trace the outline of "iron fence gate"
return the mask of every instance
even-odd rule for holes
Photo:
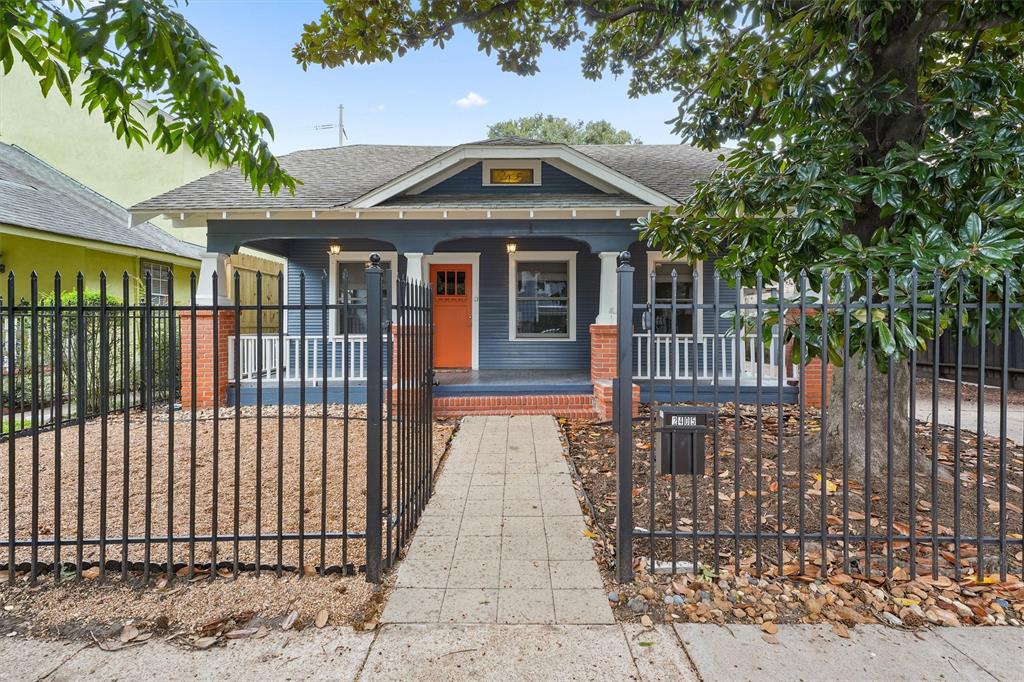
[[[8,276],[8,295],[0,311],[0,392],[4,407],[0,470],[0,546],[6,549],[0,568],[13,584],[21,573],[31,584],[48,571],[54,580],[140,573],[142,578],[273,572],[366,574],[368,580],[379,581],[413,531],[430,494],[435,457],[432,434],[432,298],[429,286],[399,279],[393,291],[375,254],[367,265],[365,292],[343,272],[337,292],[329,292],[326,272],[317,281],[298,274],[298,299],[284,304],[284,278],[277,278],[278,303],[265,304],[262,274],[256,273],[256,304],[197,302],[198,277],[190,277],[184,304],[175,303],[175,280],[171,274],[166,299],[156,298],[148,275],[136,295],[126,273],[118,297],[108,292],[107,277],[100,276],[98,292],[87,289],[79,275],[73,291],[56,296],[40,293],[40,280],[33,275],[29,300],[15,304],[15,274]],[[255,334],[235,333],[244,312],[255,319]],[[212,274],[209,291],[219,292],[217,273]],[[53,291],[63,290],[58,274]]]
[[[790,283],[782,272],[768,297],[759,277],[754,291],[738,292],[726,306],[719,301],[720,277],[716,274],[713,301],[705,304],[696,292],[684,307],[730,322],[728,334],[754,333],[758,353],[733,343],[735,358],[718,357],[725,344],[712,344],[712,364],[748,365],[749,372],[733,372],[729,382],[714,374],[709,400],[698,404],[698,376],[682,382],[673,366],[659,382],[651,371],[642,381],[648,402],[634,418],[630,380],[615,380],[613,421],[617,452],[616,570],[620,581],[631,581],[637,564],[652,572],[692,573],[748,570],[756,574],[825,577],[830,571],[891,576],[897,573],[979,579],[1024,573],[1024,438],[1018,432],[1010,439],[1009,415],[1024,412],[1018,395],[1010,395],[1010,320],[1024,309],[1021,302],[995,293],[1016,291],[1009,272],[992,284],[982,280],[973,299],[965,295],[965,282],[907,274],[909,301],[897,303],[895,274],[875,288],[868,274],[865,291],[852,296],[848,277],[839,290],[810,291],[803,274]],[[679,310],[674,272],[670,302],[633,301],[633,269],[625,252],[618,267],[618,377],[630,377],[637,350],[632,346],[636,318],[667,310],[674,344]],[[666,426],[655,417],[667,406],[685,414],[688,406],[699,406],[707,420],[705,473],[679,474],[680,464],[664,468]],[[920,354],[937,352],[938,344],[916,347],[901,361],[877,346],[902,323],[940,335],[940,320],[951,320],[944,336],[955,339],[954,382],[943,383],[935,357],[927,374],[919,369]],[[964,349],[974,343],[983,377],[987,368],[1000,377],[998,385],[968,394],[963,382]],[[821,335],[839,340],[832,355],[808,361],[806,331],[816,315]],[[884,372],[863,371],[863,425],[851,417],[851,383],[859,358],[868,368],[880,361]],[[767,337],[781,320],[799,332],[796,345],[770,344]],[[851,347],[851,320],[865,320],[864,347]],[[986,343],[997,343],[1002,353],[996,366],[986,368]],[[765,379],[769,353],[778,367],[793,362],[794,373],[778,372]],[[792,375],[801,381],[798,400],[786,402]],[[900,395],[895,375],[909,372],[909,393]],[[981,331],[972,339],[966,322],[973,310]],[[839,401],[830,395],[830,378],[843,381]],[[898,429],[900,407],[910,410],[905,434]],[[815,375],[823,377],[818,388],[807,388]],[[850,455],[860,448],[865,454],[862,463]],[[931,417],[917,419],[921,407]]]
[[[371,302],[367,329],[382,329],[382,334],[370,335],[368,356],[371,360],[368,375],[370,413],[368,439],[368,517],[367,578],[379,583],[382,568],[391,566],[401,548],[407,543],[432,493],[434,470],[433,447],[433,295],[430,285],[399,279],[393,303],[384,283],[386,272],[380,265],[379,255],[373,254],[367,273],[368,298]],[[384,339],[389,339],[393,345],[392,362],[387,362]],[[383,302],[380,306],[372,305],[374,300]]]

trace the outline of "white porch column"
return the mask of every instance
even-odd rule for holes
[[[403,254],[407,260],[407,267],[406,276],[409,281],[414,281],[421,282],[424,280],[423,263],[424,252],[407,252]]]
[[[212,305],[216,294],[218,306],[230,306],[233,302],[227,293],[228,287],[226,268],[227,254],[212,252],[207,252],[202,256],[200,271],[196,287],[196,304],[201,305]],[[213,273],[217,273],[217,292],[213,291]]]
[[[616,308],[617,288],[616,271],[619,252],[600,252],[601,267],[598,314],[594,324],[601,325],[615,325],[617,320]]]

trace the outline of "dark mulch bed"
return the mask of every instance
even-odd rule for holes
[[[959,520],[955,518],[954,430],[940,426],[935,491],[931,474],[931,426],[920,424],[917,445],[926,469],[916,475],[913,507],[907,475],[894,475],[891,513],[887,493],[889,484],[885,470],[873,469],[869,505],[863,473],[844,480],[841,462],[827,464],[823,473],[813,454],[821,435],[816,414],[808,414],[803,424],[807,455],[802,477],[799,463],[800,421],[796,406],[787,406],[782,413],[782,458],[779,466],[778,413],[774,406],[763,407],[760,434],[754,405],[740,405],[737,455],[736,411],[732,404],[721,405],[717,426],[708,436],[707,476],[654,476],[652,511],[650,427],[646,414],[634,423],[633,498],[636,528],[676,531],[675,538],[637,539],[633,548],[638,567],[649,575],[674,568],[678,574],[691,573],[694,579],[716,575],[786,576],[811,581],[837,575],[869,575],[883,582],[890,562],[895,579],[910,579],[912,554],[919,576],[935,574],[954,580],[999,580],[1002,560],[1011,580],[1024,571],[1021,540],[1024,479],[1024,448],[1012,443],[1006,450],[1007,476],[999,480],[999,440],[989,437],[982,442],[984,479],[981,488],[981,536],[998,537],[1001,513],[1006,516],[1007,550],[1001,557],[998,543],[984,545],[984,570],[978,571],[978,543],[932,542],[932,525],[942,537],[958,531],[964,539],[978,536],[977,440],[972,432],[961,432]],[[616,509],[614,434],[609,426],[577,421],[563,421],[571,458],[592,506],[597,529],[604,535],[607,564],[611,568]],[[823,516],[828,534],[849,537],[826,542],[823,555],[820,538]],[[761,540],[730,538],[736,528],[742,533],[761,533]],[[725,535],[717,540],[701,535],[716,530]],[[1000,489],[1006,490],[1006,505],[1000,509]],[[912,533],[916,541],[898,538]],[[871,541],[863,540],[870,529]]]
[[[827,464],[824,475],[814,456],[820,437],[818,417],[810,413],[804,421],[805,463],[802,478],[799,461],[800,422],[796,406],[787,406],[783,412],[782,467],[778,467],[778,415],[775,407],[763,408],[759,445],[755,407],[740,405],[739,458],[736,454],[735,406],[723,404],[716,427],[708,435],[707,475],[703,477],[655,475],[652,519],[650,427],[646,417],[634,421],[634,517],[637,528],[678,532],[675,540],[657,540],[637,539],[633,553],[663,561],[695,561],[712,565],[753,566],[765,571],[780,563],[778,538],[782,539],[784,573],[799,569],[799,532],[803,530],[805,557],[821,554],[820,539],[805,537],[819,534],[823,515],[829,534],[850,536],[845,553],[842,542],[829,542],[830,561],[855,571],[870,572],[863,537],[870,526],[870,571],[884,571],[889,556],[888,535],[909,536],[914,523],[917,567],[930,571],[934,559],[940,572],[955,574],[956,550],[952,543],[938,542],[938,555],[933,554],[931,539],[933,518],[940,536],[953,534],[958,525],[961,537],[974,538],[978,531],[977,448],[974,433],[961,432],[959,522],[954,513],[954,431],[939,427],[938,470],[934,493],[930,473],[917,473],[912,515],[908,476],[894,475],[890,524],[887,475],[883,467],[872,468],[870,505],[866,503],[864,474],[852,475],[845,483],[841,462]],[[1000,486],[1005,486],[1008,541],[1007,571],[1021,573],[1022,490],[1024,486],[1024,447],[1014,444],[1007,448],[1007,477],[1000,481],[998,439],[983,440],[982,536],[998,537]],[[615,439],[611,427],[580,422],[567,422],[570,453],[596,509],[598,523],[611,530],[615,522]],[[958,548],[961,575],[977,573],[976,543],[967,542]],[[892,563],[910,569],[910,540],[893,540]],[[722,537],[718,543],[699,536],[714,529],[731,536],[735,527],[742,533],[762,533],[762,542]],[[930,470],[931,426],[919,424],[918,447]],[[999,572],[998,545],[985,545],[985,575]],[[804,572],[816,570],[804,563]]]

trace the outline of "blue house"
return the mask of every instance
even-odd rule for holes
[[[344,301],[343,281],[352,303],[365,296],[365,265],[370,252],[380,253],[393,285],[399,277],[430,282],[435,294],[434,346],[441,404],[456,411],[482,396],[507,396],[536,408],[558,404],[568,411],[591,409],[590,397],[608,378],[600,360],[619,314],[634,314],[634,378],[642,391],[667,390],[671,383],[687,388],[696,383],[705,396],[717,381],[727,390],[739,382],[746,393],[758,389],[753,371],[754,339],[736,339],[727,333],[732,323],[691,305],[718,300],[724,312],[743,293],[721,284],[715,297],[713,262],[674,262],[640,241],[634,227],[637,219],[678,203],[719,165],[718,155],[679,145],[567,145],[507,137],[449,147],[366,145],[300,151],[281,157],[282,166],[303,182],[294,195],[258,195],[234,169],[217,172],[133,207],[136,220],[166,214],[183,226],[206,226],[209,240],[199,287],[200,303],[232,304],[223,285],[216,293],[210,288],[211,272],[222,272],[225,258],[245,246],[287,258],[286,302]],[[366,317],[332,310],[326,321],[330,360],[298,367],[295,350],[300,343],[319,343],[323,336],[323,315],[286,315],[286,367],[263,367],[267,378],[280,371],[290,386],[303,379],[311,386],[326,380],[334,398],[345,353],[349,354],[349,380],[365,378]],[[671,303],[675,271],[677,312],[675,337],[669,308],[647,315],[615,309],[615,257],[624,250],[632,252],[637,302]],[[256,338],[250,334],[241,339],[241,380],[230,396],[245,403],[254,400]],[[765,352],[762,375],[765,398],[778,397],[779,371],[789,397],[792,368],[778,362],[779,352]],[[553,400],[566,395],[579,397],[578,401]]]

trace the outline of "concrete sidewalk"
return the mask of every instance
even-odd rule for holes
[[[221,648],[195,652],[158,640],[114,652],[105,652],[91,644],[33,640],[15,637],[0,639],[0,654],[6,680],[138,680],[141,672],[154,679],[239,680],[247,679],[358,680],[682,680],[989,680],[1020,681],[1024,670],[1024,631],[1018,628],[966,628],[908,632],[877,626],[860,626],[843,640],[825,626],[780,626],[774,645],[765,641],[758,626],[664,625],[648,630],[632,625],[568,625],[432,624],[428,625],[384,625],[376,633],[356,633],[350,629],[330,628],[293,633],[274,633],[262,640],[234,641]]]

